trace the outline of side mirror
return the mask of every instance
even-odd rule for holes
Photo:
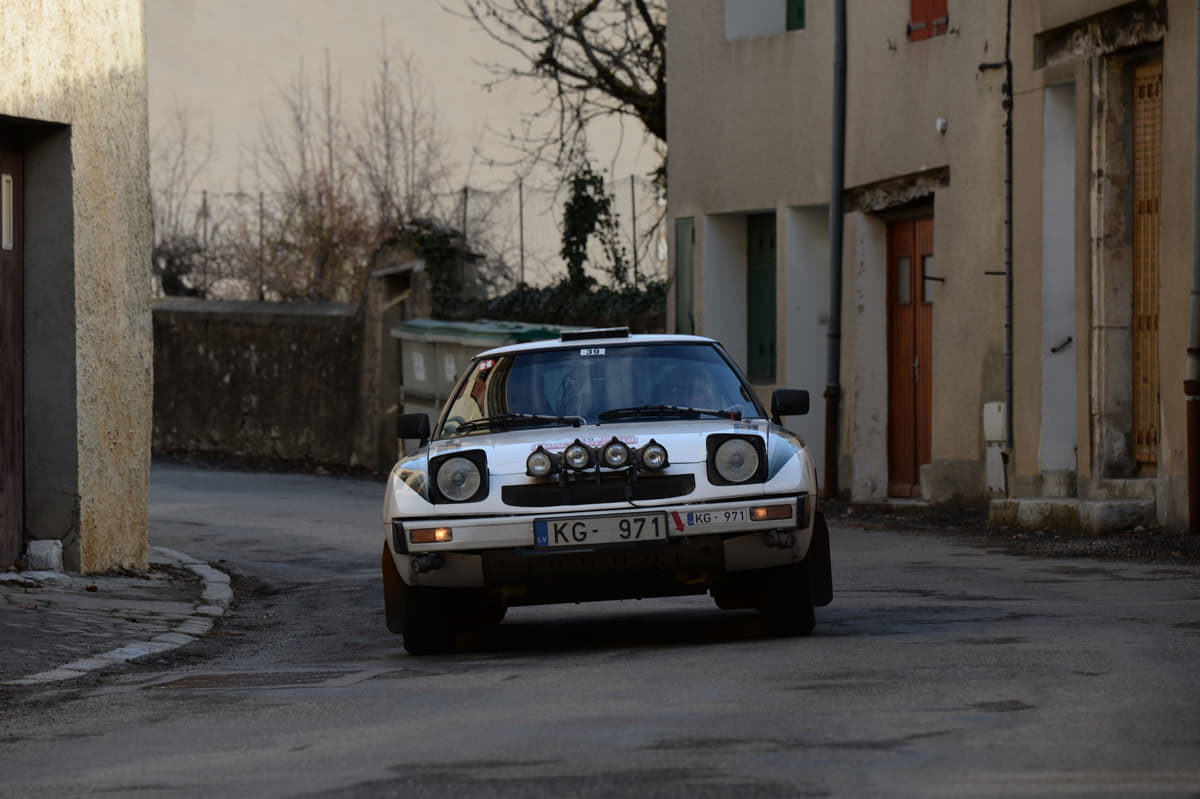
[[[771,408],[772,421],[779,425],[783,416],[803,415],[808,414],[810,407],[809,391],[794,389],[777,389],[772,393]]]
[[[421,447],[426,445],[430,438],[430,423],[428,413],[414,413],[410,414],[397,414],[397,438],[404,439],[419,439]]]

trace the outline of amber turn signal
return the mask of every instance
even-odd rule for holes
[[[750,510],[752,521],[761,521],[790,519],[792,516],[792,507],[789,505],[771,505],[773,506],[755,507]]]
[[[410,543],[417,544],[444,543],[452,540],[452,529],[441,527],[439,528],[432,528],[414,529],[409,532]]]

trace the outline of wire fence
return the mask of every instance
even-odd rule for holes
[[[555,283],[566,275],[566,265],[561,255],[563,212],[568,193],[562,186],[538,185],[519,180],[496,190],[466,186],[452,193],[434,195],[438,223],[463,233],[470,247],[483,255],[493,279],[491,292],[498,295],[519,285],[542,286]],[[255,192],[223,192],[199,190],[181,199],[191,209],[184,216],[195,221],[188,238],[194,245],[187,274],[181,278],[185,292],[217,299],[260,299],[264,297],[263,257],[265,229],[269,228],[270,198]],[[632,175],[606,183],[617,226],[618,249],[623,252],[629,280],[636,285],[666,278],[665,194],[651,179]],[[610,284],[610,258],[594,236],[589,248],[588,273],[602,284]],[[177,294],[182,286],[166,287],[164,260],[156,257],[157,290]],[[357,257],[364,261],[354,267],[365,270],[371,245],[365,242]]]
[[[459,209],[466,208],[461,228],[473,244],[481,249],[493,263],[505,265],[510,284],[546,285],[555,282],[566,274],[566,265],[561,255],[562,243],[563,209],[567,194],[561,188],[532,185],[519,181],[515,185],[501,190],[463,189]],[[663,225],[665,197],[653,181],[633,175],[606,184],[607,192],[613,200],[618,242],[633,282],[666,278],[666,241]],[[596,238],[590,248],[590,274],[605,283],[609,258]]]

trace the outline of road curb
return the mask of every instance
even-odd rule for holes
[[[167,632],[155,636],[146,641],[132,642],[104,653],[76,660],[59,667],[3,683],[5,685],[22,686],[39,685],[75,679],[97,670],[134,661],[143,657],[162,654],[191,643],[211,630],[215,621],[227,611],[233,599],[229,575],[204,562],[178,551],[151,546],[149,560],[152,565],[174,566],[190,571],[202,581],[203,589],[190,617]]]

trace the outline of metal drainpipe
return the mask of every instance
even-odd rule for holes
[[[837,439],[840,391],[840,358],[842,279],[842,257],[844,226],[844,182],[847,55],[846,50],[846,0],[835,0],[835,39],[833,97],[832,163],[830,197],[830,280],[831,290],[828,340],[825,433],[825,497],[835,497],[838,492],[838,443]]]
[[[1001,455],[1004,466],[1005,496],[1011,496],[1009,474],[1013,464],[1014,437],[1013,418],[1014,375],[1013,370],[1013,126],[1012,120],[1013,102],[1013,68],[1011,56],[1012,1],[1008,0],[1006,14],[1005,58],[1003,62],[982,63],[979,67],[980,72],[1001,68],[1005,68],[1005,83],[1002,90],[1002,106],[1005,111],[1005,175],[1004,179],[1005,253],[1005,266],[1003,274],[1005,278],[1005,411],[1006,445]],[[994,271],[985,274],[999,274]]]
[[[1003,106],[1006,112],[1005,131],[1005,285],[1006,375],[1006,447],[1011,461],[1014,448],[1013,405],[1014,385],[1013,292],[1013,109],[1014,99],[1013,70],[1011,52],[1012,0],[1007,1],[1005,56],[1006,81],[1004,88]]]
[[[1189,329],[1185,378],[1187,485],[1188,497],[1188,530],[1193,533],[1200,533],[1200,0],[1196,2],[1196,92],[1194,114],[1192,225],[1192,268],[1189,310]]]

